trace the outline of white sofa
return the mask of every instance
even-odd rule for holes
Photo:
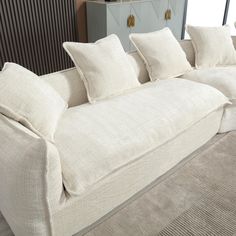
[[[193,81],[202,83],[207,84],[219,90],[227,96],[230,100],[232,104],[226,107],[224,113],[222,120],[221,126],[219,131],[220,133],[227,132],[232,130],[236,130],[236,85],[236,66],[228,66],[224,67],[219,67],[206,69],[202,69],[194,70],[180,77],[186,79]],[[194,58],[194,50],[192,45],[191,40],[184,40],[180,42],[180,43],[186,54],[188,59],[193,67],[195,63]],[[233,44],[236,49],[236,36],[232,36]]]
[[[59,236],[73,235],[87,227],[151,183],[213,137],[221,128],[222,116],[226,123],[235,113],[235,105],[230,105],[224,110],[227,100],[218,90],[203,84],[181,79],[170,79],[148,84],[149,79],[144,65],[136,52],[128,55],[132,62],[140,81],[145,84],[135,90],[114,98],[91,105],[87,103],[86,93],[83,83],[78,77],[76,69],[71,69],[43,76],[41,77],[52,85],[68,103],[70,108],[66,111],[59,122],[55,137],[55,145],[40,138],[20,124],[0,115],[0,210],[5,219],[0,216],[1,235],[10,235],[5,220],[7,221],[15,235],[24,236],[54,235]],[[193,62],[194,53],[190,41],[185,41],[181,43],[187,54],[189,61]]]

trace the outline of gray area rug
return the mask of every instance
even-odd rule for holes
[[[236,132],[232,132],[227,134],[217,136],[204,146],[183,161],[177,166],[159,179],[143,191],[99,221],[93,226],[88,228],[78,235],[95,236],[139,236],[143,235],[152,236],[178,236],[191,235],[202,236],[206,235],[213,236],[231,236],[236,235]]]

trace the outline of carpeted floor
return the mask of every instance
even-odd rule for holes
[[[143,235],[148,236],[180,236],[191,235],[202,236],[206,235],[217,236],[231,236],[236,235],[236,132],[232,132],[227,134],[217,136],[204,146],[182,162],[177,166],[143,191],[102,219],[93,226],[85,230],[82,234],[88,236],[139,236]]]

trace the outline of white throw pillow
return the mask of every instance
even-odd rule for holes
[[[97,41],[94,43],[83,43],[67,42],[63,43],[63,46],[70,56],[74,62],[81,77],[84,82],[87,92],[89,101],[92,102],[122,93],[126,90],[139,86],[140,84],[133,68],[127,57],[127,56],[120,42],[119,38],[115,35],[112,35]]]
[[[146,65],[150,77],[152,81],[159,79],[164,79],[173,78],[181,75],[186,72],[191,70],[191,64],[187,61],[186,56],[183,50],[178,42],[172,33],[169,28],[165,28],[159,31],[148,33],[138,33],[130,34],[130,38],[132,42],[136,48],[138,52],[143,59]]]
[[[195,64],[196,68],[203,68],[219,66],[232,65],[236,64],[236,53],[230,33],[230,26],[211,27],[207,27],[193,26],[187,25],[186,30],[191,38],[195,53]]]
[[[61,115],[67,107],[67,105],[57,92],[49,85],[32,72],[19,65],[12,63],[5,63],[3,70],[0,73],[0,113],[19,122],[40,136],[50,141],[54,141],[54,133],[59,119]]]

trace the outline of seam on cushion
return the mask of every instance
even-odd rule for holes
[[[56,142],[53,140],[54,139],[48,138],[43,134],[35,128],[34,129],[34,125],[25,117],[21,115],[20,115],[16,112],[4,105],[0,104],[0,114],[1,114],[9,119],[11,119],[19,123],[25,127],[26,128],[30,130],[40,138],[45,139],[54,144]]]
[[[134,41],[132,37],[132,35],[130,35],[129,38],[135,47],[139,55],[143,61],[145,65],[146,69],[148,72],[150,78],[152,82],[155,81],[152,76],[153,74],[152,67],[151,67],[149,62],[144,56],[140,50],[137,45]]]
[[[50,210],[50,206],[48,196],[49,192],[48,181],[49,166],[48,153],[48,145],[45,139],[41,139],[43,142],[45,149],[44,154],[46,155],[45,157],[45,161],[44,166],[45,164],[45,169],[43,177],[43,187],[44,185],[43,195],[45,198],[45,215],[47,219],[46,220],[48,235],[53,236],[54,234],[53,229],[52,214]]]
[[[23,116],[18,114],[11,109],[4,105],[0,104],[0,113],[4,116],[8,117],[8,118],[16,121],[17,122],[21,124],[25,127],[29,129],[38,136],[40,137],[44,137],[43,136],[40,132],[35,129],[31,123],[31,122],[27,121],[29,120]],[[7,114],[4,113],[6,112]]]
[[[179,73],[176,73],[178,74],[171,76],[173,75],[164,77],[160,77],[156,80],[159,80],[171,79],[184,75],[186,73],[188,73],[192,71],[193,70],[192,67],[188,70],[183,71]]]
[[[75,70],[76,70],[76,67],[73,67],[63,70],[58,71],[53,73],[45,74],[38,77],[43,78],[44,78],[50,75],[55,75],[63,73],[63,74],[70,71]]]
[[[142,85],[139,81],[138,83],[139,83],[136,87],[132,87],[127,89],[125,89],[117,93],[112,94],[108,96],[104,96],[97,98],[95,99],[97,100],[94,100],[88,103],[93,104],[94,104],[98,102],[113,98],[124,95],[131,93],[129,92],[134,92],[138,90],[140,87],[149,82],[151,81],[149,81],[147,82],[143,84]]]
[[[64,43],[63,42],[63,46],[65,50],[68,54],[73,62],[74,62],[75,66],[76,69],[80,77],[84,83],[86,89],[87,97],[90,103],[93,103],[92,99],[93,100],[90,95],[90,91],[91,91],[89,84],[82,70],[78,64],[76,60],[70,51],[71,50],[67,48],[67,45],[66,47]]]
[[[131,164],[132,163],[136,162],[144,156],[160,148],[166,144],[170,142],[190,128],[197,124],[203,119],[210,115],[212,113],[224,108],[225,104],[227,104],[227,102],[226,102],[224,103],[223,103],[219,106],[218,107],[213,109],[210,111],[204,116],[197,121],[190,124],[188,126],[173,137],[172,138],[157,146],[146,151],[132,160],[118,167],[111,172],[103,176],[99,179],[93,183],[84,188],[84,190],[78,193],[73,193],[74,195],[78,195],[74,197],[75,199],[79,197],[86,191],[91,191],[95,185],[108,177],[111,173],[113,174],[123,168]],[[71,205],[72,203],[74,201],[71,201]],[[223,117],[223,112],[222,115]]]

